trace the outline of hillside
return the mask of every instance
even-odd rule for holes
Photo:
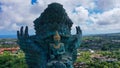
[[[87,49],[100,50],[119,50],[120,48],[120,33],[113,33],[109,34],[104,34],[94,35],[88,36],[84,36],[82,42],[80,49]]]

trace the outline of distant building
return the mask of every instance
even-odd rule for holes
[[[120,40],[112,40],[112,42],[118,42],[119,44]]]
[[[93,54],[95,55],[91,55],[91,58],[94,60],[98,60],[102,62],[106,61],[107,62],[111,62],[118,61],[118,59],[114,58],[109,58],[105,56],[103,56],[99,54]]]
[[[84,62],[77,62],[75,63],[74,64],[74,68],[86,68],[87,66],[88,65]]]
[[[88,50],[92,53],[95,53],[95,51],[91,49]]]
[[[5,52],[3,51],[8,51],[13,53],[17,52],[20,48],[18,47],[14,47],[12,48],[0,48],[0,54],[3,54]]]

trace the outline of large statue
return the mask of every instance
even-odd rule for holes
[[[77,48],[79,48],[81,41],[82,34],[81,30],[79,26],[76,27],[76,35],[72,35],[71,32],[71,28],[73,23],[70,19],[65,11],[65,10],[61,4],[57,3],[51,3],[53,4],[49,4],[47,9],[45,9],[43,13],[42,13],[40,17],[35,20],[34,23],[36,34],[31,36],[30,37],[28,33],[28,29],[27,25],[24,32],[23,29],[23,25],[20,30],[21,31],[17,31],[18,40],[18,44],[19,44],[21,49],[25,52],[25,56],[26,62],[27,63],[29,68],[73,68],[73,63],[75,62],[77,55]]]

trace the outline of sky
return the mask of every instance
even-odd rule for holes
[[[76,29],[75,28],[76,26],[80,26],[83,33],[83,35],[95,34],[110,33],[115,33],[120,32],[120,0],[0,0],[0,35],[15,35],[17,30],[19,30],[21,26],[28,26],[29,28],[29,33],[31,34],[35,34],[33,21],[40,16],[40,15],[47,7],[47,5],[53,2],[56,2],[62,4],[66,11],[68,15],[74,23],[72,27],[71,33],[74,34],[76,33]]]

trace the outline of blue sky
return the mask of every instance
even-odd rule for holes
[[[92,34],[109,33],[113,33],[120,32],[120,26],[119,28],[120,22],[120,0],[0,0],[0,35],[10,35],[14,34],[15,35],[17,30],[19,30],[21,26],[29,26],[29,32],[30,34],[34,34],[35,31],[34,30],[33,22],[36,18],[40,16],[40,15],[44,10],[47,6],[49,4],[53,2],[57,2],[62,4],[64,7],[69,16],[73,22],[74,23],[71,31],[73,35],[74,34],[76,33],[75,26],[80,26],[82,30],[84,35],[88,34]]]

